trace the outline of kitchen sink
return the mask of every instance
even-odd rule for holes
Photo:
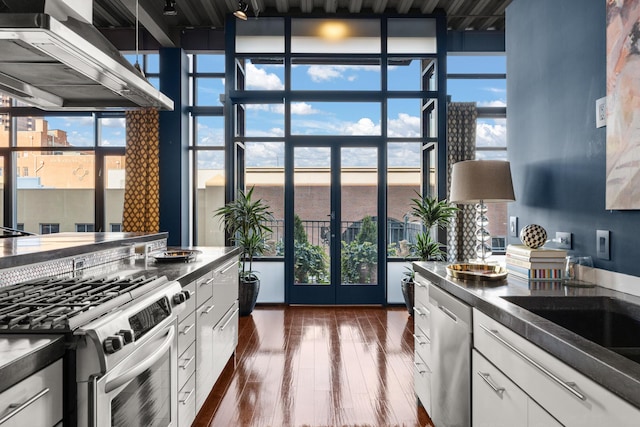
[[[598,296],[589,297],[583,296],[576,297],[556,296],[511,296],[504,299],[579,335],[584,338],[633,360],[640,364],[640,305],[610,297]]]

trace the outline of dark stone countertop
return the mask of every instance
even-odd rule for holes
[[[65,348],[64,336],[60,335],[4,334],[0,333],[0,392],[20,381],[63,356]],[[121,276],[165,276],[170,280],[177,280],[184,286],[203,274],[221,265],[226,261],[240,253],[240,249],[231,247],[193,247],[200,252],[194,262],[156,262],[153,257],[153,253],[148,256],[145,264],[145,259],[135,260],[126,260],[88,269],[83,273],[90,276],[105,274],[117,274]],[[89,248],[95,250],[93,245],[89,244]]]
[[[414,269],[435,285],[487,315],[543,349],[635,406],[640,408],[640,364],[611,351],[525,309],[507,301],[501,297],[508,296],[604,296],[616,298],[640,305],[640,297],[611,290],[600,286],[590,287],[567,287],[558,282],[545,282],[541,281],[530,284],[520,280],[509,278],[503,281],[465,281],[447,277],[446,262],[413,262]]]
[[[0,393],[34,373],[59,359],[63,356],[65,349],[64,337],[61,335],[0,335]]]

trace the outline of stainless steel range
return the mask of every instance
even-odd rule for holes
[[[0,288],[0,333],[48,333],[63,334],[67,337],[68,349],[65,359],[65,403],[66,425],[93,426],[177,426],[176,368],[177,324],[176,307],[189,299],[189,293],[182,290],[181,284],[163,277],[125,277],[43,279]]]

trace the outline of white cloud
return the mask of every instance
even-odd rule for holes
[[[103,127],[120,128],[124,129],[126,125],[126,119],[124,118],[104,118],[100,120],[100,122]]]
[[[399,113],[398,118],[389,120],[388,127],[388,135],[391,137],[420,137],[420,118],[416,116],[412,116],[406,113]]]
[[[354,74],[346,75],[350,72],[361,71],[367,71],[380,72],[380,66],[359,66],[337,65],[310,65],[307,72],[313,82],[320,82],[339,79],[345,79],[348,81],[354,81],[358,79],[358,75]]]
[[[355,123],[348,123],[344,128],[344,134],[349,135],[381,135],[381,130],[380,125],[376,125],[370,118],[361,118]]]
[[[313,82],[318,82],[342,78],[342,70],[339,70],[338,67],[332,66],[323,66],[313,65],[309,67],[307,72]]]
[[[478,147],[502,147],[506,146],[506,125],[504,124],[504,120],[497,120],[493,123],[481,121],[477,123],[476,132],[476,139]]]
[[[506,101],[502,99],[497,99],[499,100],[483,101],[479,102],[476,104],[480,107],[506,107]]]
[[[285,88],[279,76],[273,73],[269,73],[265,70],[257,67],[251,63],[247,63],[246,70],[246,80],[247,88],[251,89],[270,90],[281,90]]]
[[[303,102],[298,102],[296,103],[292,103],[291,106],[291,112],[292,114],[301,115],[306,115],[315,114],[319,112],[319,111],[313,108],[310,104]]]

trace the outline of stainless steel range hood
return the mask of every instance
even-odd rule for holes
[[[167,110],[173,110],[173,101],[151,85],[92,24],[92,0],[0,0],[0,92],[4,92],[15,98],[45,110],[113,110],[149,107]]]

